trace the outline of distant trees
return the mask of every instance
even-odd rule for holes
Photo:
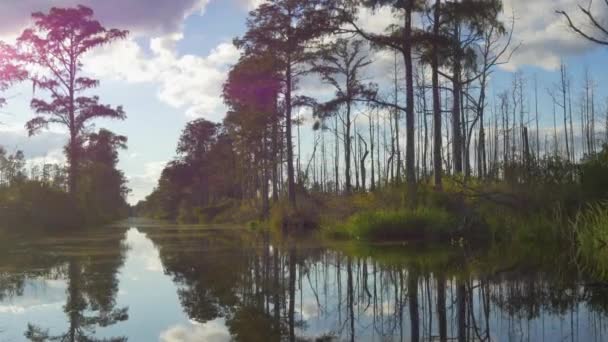
[[[362,101],[374,94],[374,89],[362,82],[364,68],[372,64],[364,49],[364,42],[360,40],[351,40],[340,38],[334,42],[322,47],[318,53],[318,59],[312,62],[313,66],[312,70],[320,75],[323,81],[331,85],[335,90],[334,98],[318,106],[316,114],[321,120],[325,120],[332,116],[336,116],[343,125],[342,139],[344,144],[345,178],[345,189],[348,194],[352,191],[351,164],[352,156],[352,139],[353,110],[357,101]]]
[[[404,109],[406,122],[406,148],[405,159],[406,179],[408,187],[408,198],[411,204],[415,203],[416,193],[416,173],[415,166],[416,162],[415,149],[414,81],[413,52],[416,44],[420,42],[419,37],[413,25],[413,14],[423,9],[424,1],[369,0],[363,2],[363,6],[374,9],[387,6],[395,13],[395,17],[400,19],[401,23],[396,22],[387,27],[387,34],[376,34],[367,32],[356,23],[356,11],[348,15],[343,16],[343,21],[348,23],[355,29],[351,30],[378,47],[395,51],[401,54],[405,68],[405,95],[406,101],[405,108],[399,108],[394,103],[395,116],[396,143],[399,147],[399,112]],[[401,174],[400,150],[397,150],[397,182],[400,182]]]
[[[157,186],[147,198],[145,207],[140,207],[141,211],[153,216],[164,219],[179,220],[183,222],[197,222],[202,219],[205,214],[202,210],[224,200],[233,199],[238,200],[242,199],[241,183],[239,181],[233,142],[231,137],[227,135],[223,126],[204,119],[199,119],[189,122],[181,134],[178,145],[176,159],[168,163],[163,170]]]
[[[93,12],[90,8],[79,6],[75,8],[53,8],[47,13],[33,13],[34,25],[23,32],[18,40],[20,47],[20,56],[26,63],[36,67],[37,72],[30,74],[35,90],[41,89],[49,93],[50,99],[34,98],[30,105],[37,115],[27,123],[27,128],[31,136],[38,133],[52,124],[59,124],[69,131],[69,140],[66,151],[69,167],[69,189],[72,194],[76,194],[79,166],[82,158],[79,154],[86,130],[91,121],[98,118],[125,119],[123,108],[100,104],[98,96],[88,96],[88,92],[99,85],[99,81],[82,75],[82,59],[86,53],[97,47],[126,37],[128,31],[104,28],[93,16]]]

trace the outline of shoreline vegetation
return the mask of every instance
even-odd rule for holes
[[[410,245],[437,245],[462,247],[499,246],[503,248],[558,250],[571,255],[580,271],[596,275],[604,279],[608,278],[608,204],[605,200],[608,194],[608,187],[603,186],[604,178],[594,175],[608,173],[608,148],[604,147],[603,151],[577,165],[547,161],[553,165],[550,173],[538,172],[534,178],[510,183],[506,181],[496,182],[484,181],[474,178],[444,177],[442,190],[438,190],[428,183],[419,183],[415,207],[407,198],[406,185],[391,185],[370,191],[347,194],[326,193],[315,191],[302,191],[298,193],[298,206],[295,210],[282,200],[271,204],[268,215],[260,218],[262,207],[260,201],[241,202],[228,200],[220,205],[203,208],[180,209],[174,219],[150,211],[143,201],[134,211],[140,215],[182,223],[207,224],[234,223],[246,225],[253,230],[265,230],[283,235],[295,233],[311,233],[329,244],[355,243],[361,249],[385,243]]]
[[[95,119],[127,119],[123,107],[104,105],[91,92],[101,84],[85,74],[86,52],[128,37],[127,31],[102,27],[89,7],[52,8],[46,13],[33,13],[31,27],[23,31],[14,46],[0,43],[0,91],[21,81],[30,81],[38,88],[30,104],[34,114],[25,127],[31,136],[57,124],[69,133],[64,152],[67,165],[26,166],[24,153],[0,150],[0,225],[51,229],[107,223],[130,214],[182,223],[248,223],[253,228],[268,226],[282,234],[311,229],[327,240],[440,242],[454,244],[501,243],[534,247],[549,245],[568,248],[587,264],[603,263],[607,240],[608,156],[608,115],[603,123],[593,78],[587,69],[581,83],[576,81],[563,62],[549,91],[554,116],[548,117],[547,102],[538,100],[539,81],[521,72],[513,72],[511,84],[490,84],[491,75],[518,50],[510,43],[516,22],[504,23],[502,0],[471,2],[402,2],[378,1],[270,0],[250,12],[244,34],[233,41],[241,56],[228,72],[221,95],[228,112],[220,123],[201,118],[187,122],[178,140],[175,159],[167,163],[153,192],[133,208],[126,205],[127,177],[117,168],[119,151],[127,148],[127,137],[94,126]],[[388,7],[398,20],[383,33],[371,33],[357,25],[362,9],[374,11]],[[378,57],[392,60],[389,79],[368,73]],[[312,98],[303,91],[303,81],[332,90],[323,97]],[[312,125],[312,132],[303,136],[301,126]],[[578,82],[581,97],[571,98]],[[419,16],[429,20],[422,25],[412,19]]]

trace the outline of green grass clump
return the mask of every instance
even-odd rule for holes
[[[417,209],[387,210],[369,211],[356,214],[350,217],[346,223],[325,230],[324,235],[330,238],[348,238],[360,240],[377,241],[410,240],[449,240],[457,230],[457,226],[455,218],[443,208],[422,207]]]
[[[573,224],[576,237],[579,258],[582,264],[581,266],[592,273],[605,279],[608,279],[608,204],[600,204],[592,205],[586,210],[579,214]]]

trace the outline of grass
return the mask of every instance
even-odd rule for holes
[[[416,209],[388,210],[367,211],[353,215],[344,224],[331,225],[323,229],[324,236],[335,239],[351,239],[373,241],[412,240],[450,240],[458,230],[456,218],[444,209],[429,207],[421,207]]]
[[[578,257],[582,268],[604,279],[608,279],[608,202],[601,204],[595,204],[590,206],[578,215],[573,223],[574,231],[576,237]]]

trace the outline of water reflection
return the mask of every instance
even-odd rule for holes
[[[47,237],[5,246],[0,252],[0,340],[19,341],[25,338],[34,341],[223,341],[459,341],[604,341],[607,337],[608,289],[599,282],[578,276],[569,268],[566,255],[545,258],[494,249],[450,248],[417,248],[410,246],[365,247],[347,244],[328,248],[302,238],[279,240],[266,235],[228,229],[206,230],[193,227],[147,227],[84,233],[69,238]]]
[[[127,248],[123,245],[124,229],[116,229],[110,234],[88,233],[78,234],[68,239],[51,236],[43,238],[20,239],[21,244],[13,248],[7,247],[2,254],[3,265],[0,269],[0,297],[3,302],[11,303],[14,298],[23,298],[27,287],[47,292],[49,284],[65,291],[65,301],[62,307],[67,325],[64,331],[52,330],[46,327],[43,321],[27,322],[27,328],[23,335],[27,340],[35,341],[127,341],[127,337],[96,338],[96,328],[107,327],[128,319],[128,308],[116,306],[115,300],[119,287],[117,271],[123,264]],[[37,308],[14,305],[17,314]],[[37,299],[51,299],[45,295],[38,297],[36,292],[26,294]]]

